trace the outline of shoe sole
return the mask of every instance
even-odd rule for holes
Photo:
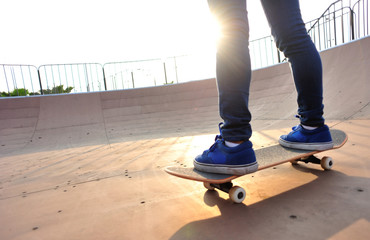
[[[256,172],[258,169],[258,163],[256,162],[251,164],[245,165],[221,165],[203,164],[199,163],[196,161],[194,161],[194,168],[200,171],[204,172],[220,174],[239,175],[244,175],[250,173]]]
[[[332,149],[334,145],[333,142],[329,142],[311,143],[302,143],[292,142],[286,141],[280,138],[279,140],[279,144],[285,147],[290,148],[303,150],[318,151],[322,151],[330,149]]]

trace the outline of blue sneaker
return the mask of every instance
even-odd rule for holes
[[[203,154],[197,156],[194,161],[194,168],[200,171],[207,172],[225,174],[238,175],[242,175],[253,172],[257,171],[258,167],[254,151],[252,147],[252,143],[250,141],[246,141],[235,147],[227,147],[223,138],[219,135],[217,135],[214,143],[209,150],[204,151]]]
[[[333,144],[331,136],[329,129],[327,125],[311,130],[304,129],[301,125],[296,125],[298,126],[293,127],[291,132],[287,135],[280,136],[279,142],[282,146],[290,148],[306,150],[325,150],[333,148]]]

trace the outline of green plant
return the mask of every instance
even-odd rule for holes
[[[14,96],[26,96],[30,93],[29,92],[27,89],[23,88],[18,88],[20,89],[14,89],[12,93],[9,95]]]
[[[41,95],[40,92],[33,92],[29,93],[29,92],[27,89],[23,88],[17,88],[12,91],[13,92],[8,93],[6,92],[2,92],[0,93],[0,97],[22,96],[35,95]],[[53,94],[70,93],[73,89],[73,87],[69,87],[65,89],[63,85],[58,85],[60,86],[56,86],[51,89],[47,89],[43,90],[43,94]]]
[[[17,88],[13,90],[13,91],[9,93],[5,92],[1,92],[1,97],[8,97],[13,96],[11,97],[18,96],[25,96],[29,95],[29,91],[27,89],[23,88]]]
[[[58,85],[60,86],[56,86],[51,89],[47,89],[43,90],[43,94],[53,94],[70,93],[73,89],[73,87],[69,87],[65,89],[64,90],[64,85]]]
[[[8,97],[11,95],[9,93],[5,92],[1,92],[1,95],[0,96],[3,97]]]

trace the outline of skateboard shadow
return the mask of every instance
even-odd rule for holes
[[[370,179],[350,176],[334,171],[325,172],[321,170],[309,169],[302,166],[293,166],[298,170],[312,173],[318,177],[311,182],[248,206],[244,204],[233,204],[230,199],[222,199],[217,191],[207,191],[204,195],[204,203],[211,207],[217,206],[220,211],[220,215],[216,217],[188,223],[176,232],[170,239],[300,239],[326,239],[335,235],[362,219],[370,222],[370,210],[368,201],[370,193]],[[258,187],[263,188],[263,184]]]

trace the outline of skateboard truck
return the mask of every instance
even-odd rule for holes
[[[227,182],[218,184],[214,183],[204,182],[204,187],[209,190],[214,190],[215,188],[220,190],[224,192],[229,194],[230,199],[235,203],[242,203],[246,196],[246,194],[245,190],[241,187],[237,186],[233,186],[233,183],[231,182]]]
[[[296,160],[291,161],[292,164],[295,165],[299,163],[297,162],[303,162],[307,164],[307,163],[320,164],[321,166],[324,170],[331,170],[331,169],[333,165],[333,161],[331,157],[325,156],[324,157],[320,159],[313,155],[309,155],[311,156],[306,157]]]

